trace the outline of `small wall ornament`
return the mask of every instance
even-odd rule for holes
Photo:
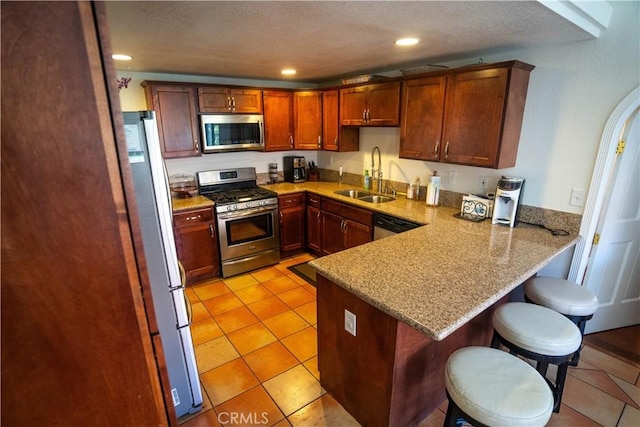
[[[130,82],[131,82],[132,78],[133,77],[123,77],[117,79],[118,89],[120,90],[124,88],[125,89],[127,89]]]

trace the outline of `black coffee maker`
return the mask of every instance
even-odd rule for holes
[[[305,158],[301,156],[284,156],[283,159],[284,181],[292,183],[297,183],[306,181],[305,162]]]

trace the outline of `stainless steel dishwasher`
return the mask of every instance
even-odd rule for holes
[[[374,240],[378,240],[387,237],[422,226],[423,224],[416,223],[384,214],[374,213]]]

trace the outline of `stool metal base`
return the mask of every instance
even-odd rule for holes
[[[558,413],[560,408],[568,366],[574,357],[575,353],[559,356],[553,356],[545,355],[524,349],[512,343],[501,336],[498,332],[494,331],[491,347],[498,349],[500,344],[504,345],[512,355],[520,355],[536,361],[536,369],[542,376],[550,387],[554,397],[554,405],[553,412]],[[553,364],[558,366],[556,376],[555,385],[548,380],[546,376],[549,364]]]
[[[448,401],[448,407],[443,426],[446,427],[457,427],[459,418],[464,418],[464,420],[475,427],[490,427],[486,425],[479,422],[467,414],[461,409],[457,405],[450,396],[447,390],[446,394]]]

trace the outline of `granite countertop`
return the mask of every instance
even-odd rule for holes
[[[185,198],[177,198],[173,197],[171,201],[172,203],[172,209],[174,213],[182,211],[202,208],[211,207],[215,204],[212,201],[202,196],[198,195],[193,197]]]
[[[546,265],[558,255],[578,242],[580,235],[556,236],[543,229],[522,225],[512,228],[494,225],[488,220],[477,223],[454,218],[459,209],[447,207],[427,207],[425,202],[399,198],[392,202],[377,204],[363,202],[334,194],[336,190],[357,187],[333,182],[306,182],[298,184],[283,183],[263,186],[280,194],[308,191],[340,200],[375,211],[381,212],[428,225],[407,232],[313,260],[311,264],[317,272],[375,307],[437,340],[442,340],[503,297]]]

